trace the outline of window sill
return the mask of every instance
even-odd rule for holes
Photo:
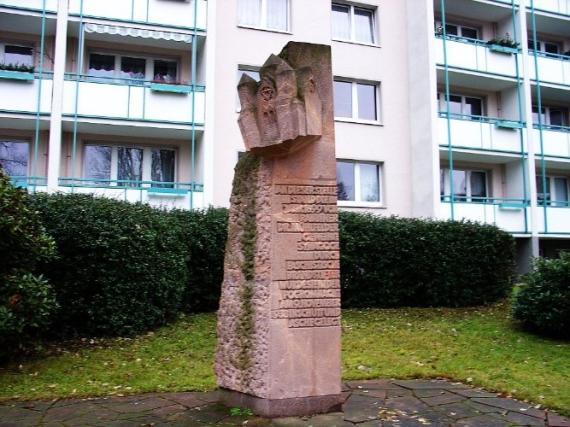
[[[382,127],[384,126],[381,122],[377,121],[372,121],[355,119],[339,117],[334,117],[335,122],[347,123],[358,124],[376,126]]]
[[[353,45],[357,45],[370,47],[375,48],[381,48],[381,45],[380,45],[376,43],[372,43],[360,42],[351,40],[341,39],[334,39],[333,37],[332,41],[335,42],[344,43]]]
[[[274,29],[262,27],[251,26],[240,24],[237,25],[238,28],[254,30],[262,31],[281,34],[288,35],[292,35],[293,33],[292,32],[288,30],[284,30]]]
[[[346,207],[347,208],[358,208],[379,209],[388,209],[385,205],[380,202],[371,202],[351,201],[337,201],[337,203],[338,207],[342,208]]]

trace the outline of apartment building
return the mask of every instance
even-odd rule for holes
[[[570,120],[570,0],[272,0],[0,0],[0,163],[10,174],[14,182],[31,190],[91,193],[167,207],[192,208],[228,205],[234,166],[244,148],[237,124],[239,108],[235,86],[244,72],[255,78],[265,59],[293,40],[332,45],[333,60],[339,207],[388,215],[465,219],[495,224],[515,235],[522,269],[530,256],[570,247]]]

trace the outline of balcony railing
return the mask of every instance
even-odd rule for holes
[[[446,40],[447,62],[449,66],[481,72],[494,74],[502,76],[516,77],[516,63],[518,56],[519,49],[513,48],[505,48],[501,46],[494,47],[487,42],[482,40],[447,35]],[[445,60],[443,46],[443,35],[436,35],[436,62],[439,64],[445,64]]]
[[[440,215],[443,219],[451,219],[452,215],[452,198],[453,200],[453,219],[458,220],[463,219],[482,223],[495,225],[509,232],[519,234],[528,233],[527,214],[528,201],[521,199],[484,197],[486,198],[470,198],[468,202],[465,197],[457,196],[442,196]]]
[[[523,128],[525,123],[515,120],[503,119],[484,116],[469,115],[439,112],[438,136],[439,145],[443,146],[447,146],[450,140],[453,147],[480,150],[519,153],[526,150],[526,146],[521,147],[521,142],[520,133],[516,130]],[[451,139],[448,135],[448,116],[450,120]]]
[[[561,157],[566,157],[570,158],[570,127],[566,126],[542,125],[542,141],[543,153],[546,156]],[[540,127],[535,124],[534,127],[534,142],[538,152],[540,149]]]
[[[207,0],[174,1],[152,0],[114,0],[113,2],[105,1],[81,0],[70,0],[69,10],[71,14],[77,16],[81,13],[85,16],[125,22],[133,22],[184,28],[195,28],[201,30],[206,30],[207,22]],[[196,24],[194,27],[194,12],[196,6]]]
[[[550,202],[551,204],[546,206],[543,203],[538,210],[538,222],[541,233],[554,234],[570,234],[570,204],[567,202],[555,202],[556,205],[552,205],[554,202]]]
[[[51,73],[44,72],[40,78],[39,73],[27,73],[21,72],[0,70],[0,111],[3,112],[34,114],[38,113],[38,107],[41,114],[49,114],[51,107],[52,85],[53,87],[52,77]],[[40,83],[41,85],[41,94],[40,91]]]
[[[120,180],[85,178],[71,178],[65,177],[59,179],[60,190],[69,193],[91,194],[136,203],[147,203],[155,207],[178,208],[203,208],[203,185],[198,183],[131,180]]]
[[[535,64],[535,54],[538,67],[538,79],[542,82],[570,86],[570,56],[546,53],[529,50],[529,67],[531,80],[537,80],[537,76]]]
[[[534,0],[534,7],[536,10],[543,11],[551,12],[564,15],[570,15],[570,0]],[[529,6],[530,8],[530,4],[526,4]]]
[[[163,123],[190,124],[203,125],[205,117],[205,87],[201,85],[167,84],[162,82],[158,82],[119,78],[67,75],[64,90],[64,115],[94,118],[159,122]]]
[[[24,10],[28,9],[36,11],[43,11],[44,1],[42,0],[0,0],[0,7],[5,7]],[[50,12],[54,13],[57,12],[58,6],[58,0],[45,0],[45,8],[46,12]]]

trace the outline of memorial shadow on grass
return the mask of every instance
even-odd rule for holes
[[[519,331],[512,323],[507,302],[487,307],[472,309],[372,309],[343,311],[343,375],[344,379],[446,377],[530,401],[570,415],[570,342],[547,340]],[[215,386],[213,367],[216,319],[214,314],[200,314],[182,318],[173,324],[146,335],[131,339],[80,340],[51,346],[47,352],[33,359],[23,360],[0,370],[0,399],[18,399],[118,395],[156,391],[191,391],[212,390]]]

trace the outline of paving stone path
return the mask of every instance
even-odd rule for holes
[[[470,426],[477,427],[528,426],[570,427],[570,421],[551,412],[535,408],[520,402],[460,384],[439,380],[372,380],[346,383],[344,394],[346,399],[342,412],[305,418],[285,418],[270,420],[244,415],[232,415],[231,410],[217,403],[217,393],[174,393],[152,394],[124,397],[26,402],[5,402],[0,404],[0,427],[17,426],[103,426],[148,427],[171,426],[200,427],[204,426],[289,427],[378,427]]]

